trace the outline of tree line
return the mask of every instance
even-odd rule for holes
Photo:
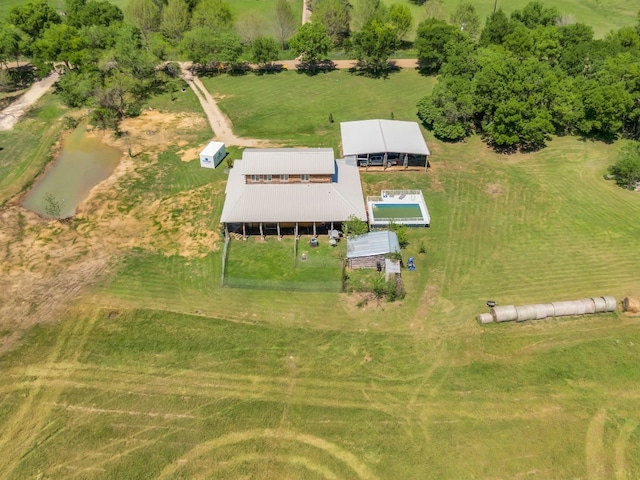
[[[420,69],[426,75],[438,75],[438,81],[431,94],[422,98],[418,104],[418,116],[436,137],[448,141],[459,141],[478,133],[493,147],[501,151],[532,150],[542,148],[551,135],[574,135],[611,140],[621,137],[638,139],[640,135],[640,12],[636,27],[625,27],[611,32],[602,39],[595,39],[593,29],[583,23],[567,23],[555,7],[535,1],[508,16],[500,9],[488,16],[483,30],[474,33],[441,20],[429,19],[418,25],[415,43]]]

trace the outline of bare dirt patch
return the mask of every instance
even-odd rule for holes
[[[501,185],[493,183],[488,183],[485,187],[485,192],[490,194],[493,195],[500,195],[504,193],[504,189]]]
[[[108,272],[110,267],[133,247],[174,255],[189,257],[202,256],[218,247],[219,232],[203,219],[202,208],[206,208],[208,198],[215,195],[214,187],[209,185],[160,199],[143,199],[131,209],[121,208],[127,184],[140,175],[141,170],[155,163],[159,153],[173,146],[186,146],[194,140],[193,127],[204,127],[204,118],[191,114],[169,114],[147,110],[140,117],[122,121],[123,136],[115,138],[112,132],[94,131],[90,133],[122,151],[122,159],[112,175],[93,189],[88,198],[79,205],[77,215],[68,222],[45,220],[21,207],[18,197],[9,202],[0,212],[0,330],[12,332],[0,338],[0,353],[13,347],[25,331],[35,324],[55,321],[85,290]]]

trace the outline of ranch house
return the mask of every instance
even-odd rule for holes
[[[355,159],[358,166],[367,168],[376,167],[385,170],[389,168],[406,170],[411,167],[421,167],[426,170],[429,166],[429,159],[430,153],[419,126],[416,122],[375,119],[346,122],[341,123],[341,133],[343,157]]]
[[[337,228],[352,215],[366,222],[367,216],[359,170],[354,160],[336,160],[332,148],[282,148],[278,149],[246,149],[241,160],[236,160],[231,168],[225,192],[225,201],[221,217],[226,233],[235,232],[245,238],[249,235],[276,235],[280,238],[284,235],[314,234],[327,233]]]

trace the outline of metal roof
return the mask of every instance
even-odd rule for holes
[[[358,218],[366,221],[367,217],[361,181],[357,165],[352,160],[333,160],[337,169],[336,182],[326,183],[252,183],[246,184],[244,176],[244,160],[237,160],[230,171],[226,189],[226,196],[221,218],[221,223],[233,223],[320,222],[343,221],[354,215]]]
[[[221,142],[219,142],[211,141],[200,153],[201,156],[212,156],[225,146],[225,144]]]
[[[376,231],[361,235],[347,238],[347,258],[355,258],[385,254],[393,252],[400,252],[400,247],[396,233],[392,231]]]
[[[426,155],[431,155],[419,127],[417,122],[375,119],[373,120],[366,120],[346,122],[341,122],[341,131],[343,156],[351,156],[361,154],[368,154],[390,152]]]
[[[307,174],[335,174],[334,152],[332,148],[274,148],[272,149],[247,149],[243,151],[242,173],[246,175],[256,174],[260,175],[269,174],[275,175],[286,174],[292,175]]]

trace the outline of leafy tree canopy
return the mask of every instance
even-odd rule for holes
[[[279,49],[277,41],[271,37],[257,37],[254,41],[251,47],[251,56],[252,62],[260,65],[264,65],[272,62],[278,59],[279,53]]]
[[[22,5],[12,7],[8,14],[7,19],[8,23],[17,27],[33,39],[39,38],[48,26],[61,23],[61,18],[55,10],[48,4],[46,0],[33,0]]]
[[[620,157],[615,164],[611,165],[608,169],[609,173],[615,176],[615,180],[618,185],[624,188],[631,189],[635,189],[637,183],[640,182],[640,142],[636,141],[623,147]]]
[[[541,1],[534,1],[529,3],[521,10],[515,10],[511,15],[511,19],[522,24],[528,28],[534,28],[537,26],[554,26],[560,17],[560,14],[556,7],[546,7]]]
[[[331,39],[334,45],[339,46],[343,44],[350,34],[351,12],[351,5],[345,0],[318,0],[315,5],[312,16],[312,20],[323,25],[327,33]]]
[[[291,40],[290,45],[294,55],[301,57],[302,63],[316,64],[327,55],[332,45],[331,40],[322,24],[317,22],[309,22],[302,26]]]
[[[397,49],[399,43],[396,30],[393,26],[387,23],[380,23],[375,19],[364,26],[362,30],[355,33],[352,37],[351,48],[361,68],[374,75],[378,75],[388,69],[388,63],[392,53]]]
[[[441,67],[447,60],[447,46],[450,42],[454,42],[460,40],[463,34],[458,28],[441,20],[433,19],[429,19],[422,22],[418,25],[414,46],[417,52],[419,68],[423,73],[437,73]]]

